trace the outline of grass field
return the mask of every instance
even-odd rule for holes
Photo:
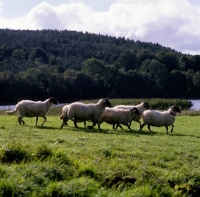
[[[17,121],[17,115],[10,116],[1,114],[0,119],[0,196],[43,196],[47,197],[56,196],[64,197],[69,196],[73,197],[78,196],[89,197],[87,196],[124,197],[132,197],[189,196],[200,196],[200,160],[200,118],[198,115],[194,116],[177,116],[173,133],[167,135],[164,127],[157,128],[152,126],[154,133],[150,133],[145,125],[142,133],[138,132],[139,128],[139,124],[135,122],[132,123],[132,133],[123,125],[124,131],[119,128],[116,131],[112,130],[112,126],[105,123],[101,126],[102,130],[98,131],[97,127],[91,130],[83,127],[83,123],[78,123],[79,129],[75,128],[70,120],[69,125],[60,130],[61,120],[59,120],[59,115],[51,115],[47,116],[47,121],[44,126],[35,126],[35,118],[24,118],[26,125],[19,125]],[[41,117],[38,122],[42,122]]]

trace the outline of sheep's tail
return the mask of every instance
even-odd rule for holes
[[[62,114],[60,117],[60,119],[61,121],[64,117]]]
[[[15,108],[14,110],[10,111],[6,111],[6,114],[11,115],[12,115],[19,109]]]
[[[60,121],[61,120],[68,115],[67,114],[68,109],[65,111],[63,111],[60,117]]]

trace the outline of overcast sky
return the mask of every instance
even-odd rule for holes
[[[157,43],[184,53],[188,53],[193,55],[197,54],[200,55],[200,0],[45,0],[0,0],[0,28],[21,29],[34,29],[40,30],[44,29],[71,30],[94,33],[104,35],[109,35],[117,37],[121,37],[148,42]]]

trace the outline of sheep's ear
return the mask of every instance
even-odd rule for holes
[[[149,103],[147,102],[145,102],[145,105],[146,109],[149,109],[150,107]]]
[[[106,106],[111,108],[112,106],[112,104],[108,101],[110,100],[105,99],[105,101],[104,101],[106,104]]]
[[[137,109],[136,107],[132,107],[134,108],[130,108],[132,109],[130,110],[134,112],[138,110]]]

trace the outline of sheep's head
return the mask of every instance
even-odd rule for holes
[[[134,107],[130,110],[133,112],[137,115],[141,115],[140,114],[139,110],[135,107]]]
[[[150,106],[148,102],[144,102],[143,104],[145,109],[149,109],[150,107]]]
[[[181,113],[181,109],[177,106],[175,105],[170,108],[176,113]]]
[[[111,108],[112,106],[108,99],[103,99],[104,102],[106,106],[107,107]]]
[[[58,105],[59,103],[54,97],[50,97],[49,100],[51,102],[54,104]]]

